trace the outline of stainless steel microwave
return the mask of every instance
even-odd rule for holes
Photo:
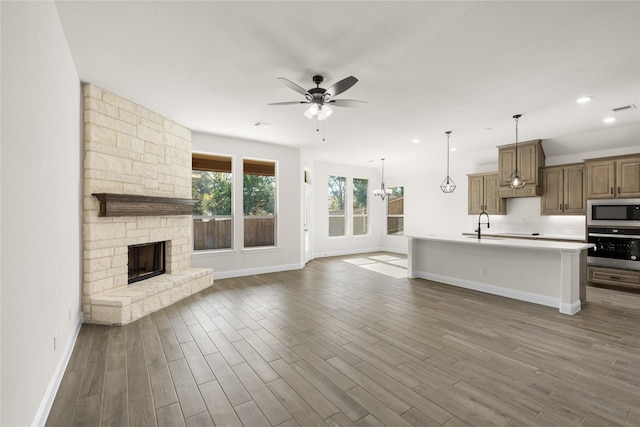
[[[622,227],[640,227],[640,199],[604,199],[600,200],[589,200],[587,204],[587,225],[599,225],[604,226],[608,225]]]

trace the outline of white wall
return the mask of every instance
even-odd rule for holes
[[[385,203],[379,198],[372,195],[372,189],[380,187],[380,173],[378,169],[366,167],[359,167],[315,162],[313,167],[312,184],[314,199],[314,220],[313,227],[314,257],[321,257],[357,253],[381,250],[382,246],[382,223],[385,211]],[[353,236],[351,232],[351,217],[348,215],[347,236],[341,237],[328,237],[328,179],[330,175],[347,177],[347,193],[351,192],[353,178],[369,179],[370,234],[362,236]],[[351,209],[351,198],[347,197],[347,209]]]
[[[302,233],[301,212],[303,204],[302,194],[303,184],[302,179],[303,169],[300,163],[300,154],[298,149],[246,140],[194,132],[192,132],[192,152],[226,155],[233,157],[234,187],[234,214],[236,218],[233,234],[234,250],[204,251],[193,252],[192,267],[205,267],[214,269],[214,279],[283,270],[301,268],[303,264],[301,246]],[[278,197],[277,206],[277,247],[272,247],[243,249],[242,192],[242,164],[243,158],[263,159],[277,162]]]
[[[453,234],[461,232],[467,217],[467,175],[450,175],[457,186],[453,193],[443,193],[439,187],[446,175],[442,170],[437,172],[426,172],[420,175],[410,175],[405,177],[405,236],[422,236],[430,234]]]
[[[1,409],[0,424],[4,426],[24,426],[43,423],[62,374],[82,320],[80,307],[81,257],[81,231],[80,227],[81,189],[80,82],[62,30],[54,3],[48,2],[2,2],[2,62],[1,193],[1,251],[2,255],[1,286]]]

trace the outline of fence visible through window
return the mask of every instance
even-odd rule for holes
[[[193,210],[193,246],[195,251],[225,249],[232,249],[233,223],[232,188],[233,190],[232,157],[192,153],[192,196],[197,202]]]
[[[404,187],[394,187],[387,200],[387,235],[404,235]]]

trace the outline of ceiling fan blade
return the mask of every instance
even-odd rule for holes
[[[347,90],[352,87],[359,80],[353,76],[350,76],[336,83],[326,90],[325,94],[327,94],[332,97],[333,97]]]
[[[290,102],[286,102],[270,103],[267,105],[287,105],[304,104],[308,104],[308,102],[302,101],[292,101]]]
[[[297,84],[283,77],[278,77],[278,80],[281,80],[282,83],[290,88],[295,91],[305,96],[310,95],[307,90],[303,88]]]
[[[329,104],[333,106],[346,107],[360,107],[367,103],[368,102],[357,100],[344,99],[340,99],[338,100],[330,100],[330,101],[326,103]]]

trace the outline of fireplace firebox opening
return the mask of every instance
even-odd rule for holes
[[[165,241],[157,242],[142,244],[128,246],[128,284],[130,284],[156,276],[160,275],[165,273]]]

